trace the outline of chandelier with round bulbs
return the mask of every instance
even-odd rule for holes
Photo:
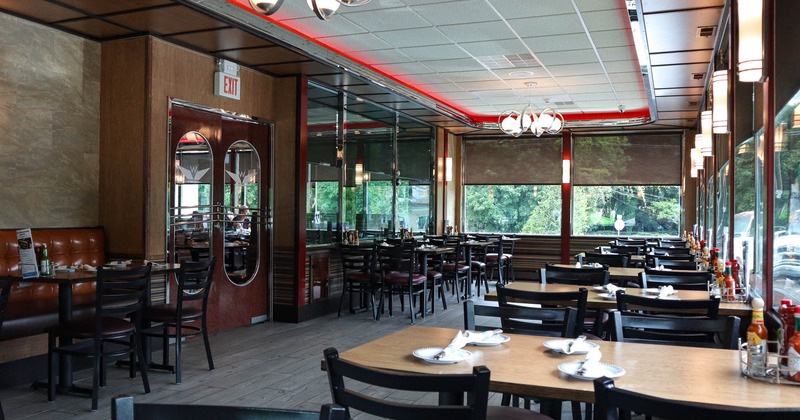
[[[308,5],[320,20],[327,20],[336,13],[340,5],[349,6],[362,6],[371,0],[306,0]],[[276,12],[280,7],[284,0],[249,0],[251,7],[260,14],[270,15]]]
[[[498,124],[501,130],[506,134],[518,137],[529,130],[537,137],[539,137],[544,134],[557,134],[561,132],[564,124],[564,116],[552,108],[545,108],[537,115],[533,107],[529,104],[520,111],[512,110],[507,110],[500,114],[498,120]],[[529,82],[525,84],[529,89],[537,86],[536,82]]]

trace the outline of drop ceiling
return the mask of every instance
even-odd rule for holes
[[[301,75],[460,134],[490,133],[500,113],[531,103],[537,111],[549,106],[566,115],[567,126],[575,130],[610,126],[636,129],[695,128],[725,0],[637,0],[633,11],[621,0],[374,0],[360,7],[342,7],[329,21],[319,21],[303,0],[285,0],[279,11],[268,17],[253,12],[247,0],[25,0],[0,0],[0,10],[94,40],[101,41],[149,34],[279,77]],[[637,55],[631,20],[642,29],[645,53],[640,59]]]

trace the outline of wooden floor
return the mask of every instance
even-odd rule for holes
[[[126,370],[113,368],[108,373],[108,385],[100,391],[99,410],[90,412],[90,401],[87,397],[59,395],[55,402],[47,402],[46,391],[32,389],[26,386],[0,391],[0,398],[7,419],[110,419],[110,400],[113,396],[123,394],[133,395],[138,402],[231,405],[318,410],[322,404],[331,402],[326,374],[320,368],[323,350],[332,346],[343,351],[410,326],[410,317],[399,313],[399,302],[395,303],[395,317],[385,316],[376,323],[368,313],[352,314],[345,312],[340,319],[333,314],[299,324],[263,323],[221,332],[210,337],[216,370],[208,371],[202,340],[184,344],[183,382],[179,385],[175,384],[173,374],[150,370],[149,377],[153,392],[144,395],[140,377],[129,379]],[[440,300],[436,306],[436,313],[418,321],[422,325],[463,328],[462,308],[448,292],[448,310],[442,310]],[[405,400],[435,402],[435,396],[396,393],[387,397]],[[76,373],[76,383],[86,386],[91,384],[90,371]],[[499,395],[491,395],[490,404],[499,405]]]

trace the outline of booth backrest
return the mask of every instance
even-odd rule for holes
[[[32,229],[32,238],[37,249],[47,243],[49,257],[55,264],[64,265],[71,265],[88,264],[94,266],[101,266],[105,264],[105,247],[103,230],[101,227],[69,228]],[[0,276],[11,274],[19,275],[19,253],[16,230],[0,230]],[[17,284],[13,285],[9,302],[37,301],[47,299],[57,299],[58,293],[58,286],[54,284],[34,283],[25,287],[21,287]],[[88,282],[73,286],[73,295],[79,295],[90,294],[94,293],[94,283]]]

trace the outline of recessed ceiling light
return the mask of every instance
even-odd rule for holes
[[[529,88],[537,87],[538,85],[538,83],[536,82],[527,82],[526,81],[525,86]]]
[[[535,74],[531,71],[512,71],[507,74],[511,77],[527,77],[532,76]]]

